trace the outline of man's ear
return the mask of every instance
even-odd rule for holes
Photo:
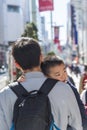
[[[20,65],[15,61],[15,64],[16,68],[21,69]]]
[[[43,62],[44,58],[43,54],[41,54],[40,57],[40,62]]]

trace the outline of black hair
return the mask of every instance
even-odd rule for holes
[[[49,76],[50,72],[51,71],[49,71],[51,67],[54,67],[58,65],[64,64],[63,60],[58,58],[59,57],[53,56],[47,56],[41,64],[41,69],[44,74],[44,75]]]
[[[18,39],[13,46],[12,50],[12,54],[16,62],[21,66],[23,70],[30,69],[31,69],[35,67],[40,65],[40,61],[41,49],[38,43],[35,39],[26,37],[22,37]]]

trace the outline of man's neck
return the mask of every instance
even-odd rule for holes
[[[24,70],[24,73],[33,72],[37,71],[41,72],[41,71],[40,67],[35,67],[35,68]]]

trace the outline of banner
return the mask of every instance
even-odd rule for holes
[[[39,0],[39,10],[40,12],[45,11],[50,11],[48,10],[52,11],[54,9],[53,4],[53,0]]]
[[[60,43],[59,32],[59,28],[61,27],[57,26],[54,26],[54,43],[57,44],[57,47],[60,52],[62,52],[62,49]]]
[[[58,26],[54,26],[54,41],[55,45],[57,43],[59,43],[59,27]]]
[[[71,36],[72,42],[76,45],[78,45],[78,33],[76,23],[76,17],[75,12],[75,8],[72,4],[70,7],[71,7]]]
[[[74,31],[74,40],[76,45],[78,45],[78,32],[75,24]]]

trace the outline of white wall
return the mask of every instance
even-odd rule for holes
[[[0,0],[0,44],[4,43],[3,42],[3,5],[2,7],[3,0]]]
[[[15,41],[18,37],[20,37],[23,32],[24,28],[23,13],[23,11],[20,5],[21,5],[20,2],[22,0],[2,0],[2,3],[1,0],[0,1],[0,9],[1,7],[0,14],[0,40],[1,38],[0,43],[1,41],[4,42],[6,44],[8,44],[9,40],[11,43],[11,41]],[[11,5],[20,7],[19,12],[9,11],[8,10],[7,6],[10,5]],[[1,12],[2,10],[2,14]]]
[[[19,37],[20,37],[20,36],[23,32],[23,19],[22,14],[16,13],[7,13],[7,18],[8,16],[7,21],[7,31],[6,29],[7,33],[6,37],[7,41],[13,41]]]

